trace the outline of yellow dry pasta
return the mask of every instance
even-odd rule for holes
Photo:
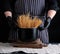
[[[18,16],[17,23],[18,27],[21,28],[36,28],[42,24],[42,22],[39,18],[35,17],[32,19],[32,17],[28,14],[26,15],[22,15]]]

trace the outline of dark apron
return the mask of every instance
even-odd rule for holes
[[[44,14],[45,4],[45,0],[40,1],[42,0],[16,0],[15,7],[15,13],[20,15],[21,14],[25,14],[30,13],[30,14],[35,16],[39,16],[43,14]]]
[[[15,2],[15,8],[14,9],[15,12],[17,15],[20,15],[20,14],[27,14],[27,13],[30,13],[30,15],[32,15],[32,16],[44,16],[45,10],[44,9],[45,9],[45,0],[16,0],[16,2]],[[48,43],[49,42],[49,38],[48,38],[48,32],[47,32],[47,29],[42,31],[38,30],[38,36],[39,36],[39,38],[42,40],[43,43]],[[15,36],[14,35],[13,36],[9,36],[14,38],[9,38],[15,40],[18,39],[18,36],[17,33],[15,33],[16,34]],[[45,21],[45,18],[43,19],[43,22]],[[44,26],[44,22],[42,26]],[[17,36],[16,35],[17,35]]]

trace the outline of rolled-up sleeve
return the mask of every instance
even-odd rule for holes
[[[47,4],[48,10],[55,10],[55,11],[59,10],[59,9],[58,5],[57,0],[48,0]]]

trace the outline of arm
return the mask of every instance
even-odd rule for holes
[[[54,10],[49,10],[47,14],[47,17],[50,17],[52,20],[56,14],[56,11]]]
[[[48,0],[48,4],[47,9],[48,7],[47,11],[48,9],[47,13],[46,20],[44,24],[44,28],[48,28],[52,19],[53,19],[56,14],[57,10],[59,9],[58,6],[57,1],[55,0]]]
[[[4,0],[4,14],[6,17],[11,16],[12,18],[12,12],[10,2],[10,0]]]
[[[10,11],[5,11],[4,14],[6,17],[7,19],[8,16],[12,17],[12,12]]]
[[[58,6],[57,1],[55,0],[49,0],[48,3],[49,6],[47,6],[48,8],[47,17],[50,17],[52,20],[56,14],[57,10],[59,9]]]
[[[6,18],[8,24],[10,28],[11,28],[13,24],[12,17],[12,11],[11,7],[10,0],[4,0],[4,14]]]

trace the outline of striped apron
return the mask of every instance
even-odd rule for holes
[[[30,15],[35,16],[44,16],[45,10],[44,11],[45,7],[45,0],[16,0],[15,5],[15,6],[14,10],[17,15],[30,13]],[[48,33],[47,29],[40,31],[39,29],[38,31],[38,35],[40,39],[41,39],[43,43],[49,43]],[[18,36],[16,32],[15,35],[14,35],[9,38],[14,40],[18,39]],[[43,23],[45,20],[46,19],[43,19]],[[44,23],[41,25],[44,26]],[[14,32],[14,31],[13,30],[13,32]],[[11,33],[12,33],[12,32],[11,31]],[[15,36],[16,36],[16,37],[15,38]],[[12,37],[14,38],[11,38]]]

